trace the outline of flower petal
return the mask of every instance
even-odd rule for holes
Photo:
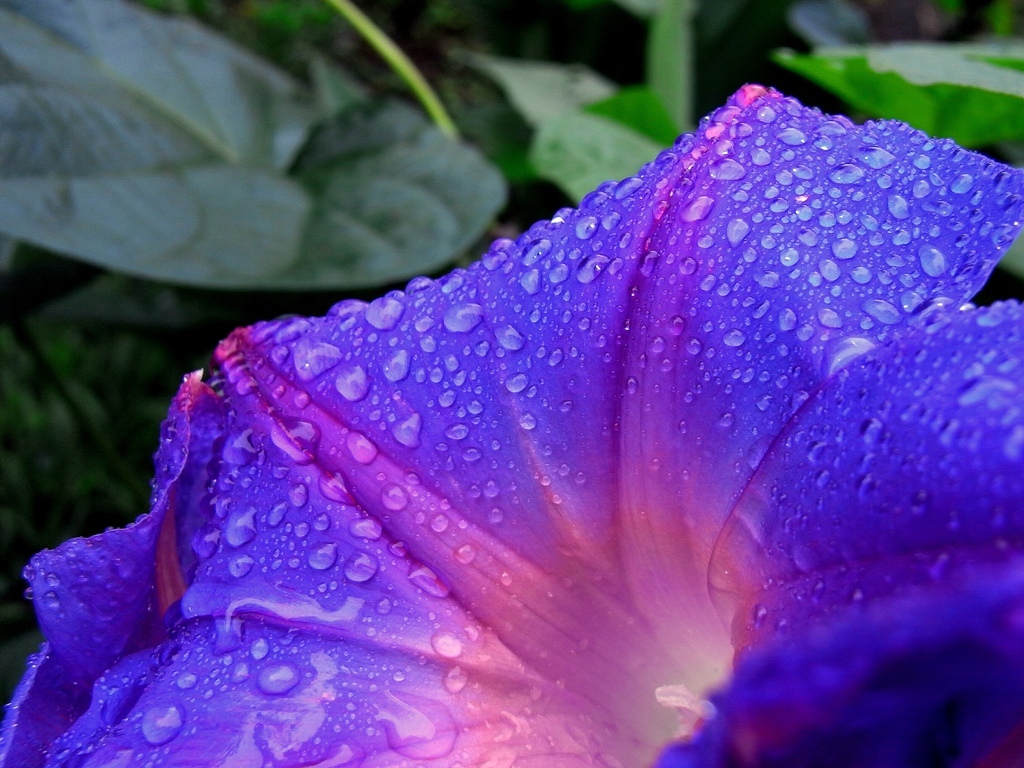
[[[7,705],[0,735],[0,766],[17,766],[21,768],[36,768],[43,765],[50,746],[75,720],[89,706],[88,689],[74,684],[69,670],[53,654],[48,643],[43,643],[38,653],[29,658],[26,671],[11,701]]]
[[[592,766],[600,758],[602,740],[618,740],[614,726],[579,714],[588,707],[546,680],[522,678],[511,680],[476,659],[457,658],[451,648],[443,656],[417,657],[368,641],[341,641],[331,635],[307,633],[256,617],[237,623],[237,644],[225,647],[223,632],[209,620],[190,621],[160,648],[124,659],[96,683],[91,709],[54,746],[55,754],[81,768],[127,764],[129,758],[142,764],[245,768],[308,766],[398,766],[425,761],[438,766]],[[503,691],[499,707],[488,690],[497,683]],[[619,766],[611,756],[603,765]]]
[[[865,611],[832,620],[752,651],[739,665],[730,687],[713,699],[715,714],[693,743],[672,748],[657,762],[657,768],[763,767],[810,768],[826,765],[836,768],[915,768],[938,765],[1004,768],[1020,765],[1021,725],[1024,720],[1024,583],[1024,562],[1018,560],[999,567],[973,570],[967,579],[918,591],[911,597],[883,599]]]
[[[937,308],[896,344],[881,349],[822,388],[803,407],[769,451],[721,534],[711,576],[723,602],[739,606],[734,628],[739,646],[760,642],[769,634],[893,592],[939,581],[966,564],[1001,560],[1020,552],[1024,539],[1024,405],[1024,309],[1014,302],[962,312]]]
[[[844,118],[830,118],[771,92],[751,102],[749,88],[703,123],[694,141],[683,137],[673,151],[689,169],[667,200],[659,223],[636,253],[621,377],[621,525],[626,573],[646,616],[662,633],[663,644],[676,647],[684,682],[697,691],[722,675],[723,629],[706,593],[695,586],[705,581],[711,549],[723,522],[778,432],[820,385],[860,355],[902,334],[912,317],[943,296],[962,303],[977,291],[1020,226],[1024,174],[894,122],[875,122],[856,127]],[[692,638],[687,644],[675,640],[683,630]]]

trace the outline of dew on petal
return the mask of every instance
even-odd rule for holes
[[[259,690],[268,695],[285,695],[298,685],[300,678],[300,674],[298,670],[293,664],[286,662],[265,664],[257,675],[256,684]]]
[[[147,710],[142,717],[141,728],[142,734],[147,743],[153,746],[161,746],[173,740],[180,732],[184,724],[184,712],[177,704],[168,704],[154,706]]]

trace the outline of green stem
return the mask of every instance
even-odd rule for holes
[[[17,342],[29,353],[36,365],[50,381],[84,431],[109,467],[134,496],[143,509],[148,508],[149,490],[123,458],[102,428],[81,405],[74,393],[49,358],[22,318],[16,318],[10,324]]]
[[[349,0],[326,0],[339,14],[343,16],[389,65],[392,69],[407,85],[442,132],[451,138],[458,138],[459,132],[437,95],[415,65],[401,49],[367,16]]]

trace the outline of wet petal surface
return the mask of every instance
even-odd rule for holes
[[[1024,311],[1018,303],[1007,303],[975,311],[940,310],[925,316],[899,343],[870,355],[861,365],[849,368],[810,399],[775,442],[722,532],[711,575],[721,604],[737,607],[734,629],[739,646],[895,592],[940,583],[964,566],[1005,559],[1020,552],[1024,530],[1024,481],[1020,472],[1024,455],[1024,411],[1019,394],[1024,385]]]

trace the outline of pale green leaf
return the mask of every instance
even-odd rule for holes
[[[531,149],[531,160],[540,176],[556,184],[577,201],[604,181],[623,178],[635,173],[639,167],[653,159],[662,147],[647,137],[608,119],[590,114],[571,113],[553,118],[540,126]]]
[[[467,60],[497,82],[505,92],[511,102],[529,124],[537,126],[553,117],[575,111],[583,106],[609,97],[615,93],[616,85],[584,65],[576,64],[567,65],[548,62],[519,60],[472,53]]]

